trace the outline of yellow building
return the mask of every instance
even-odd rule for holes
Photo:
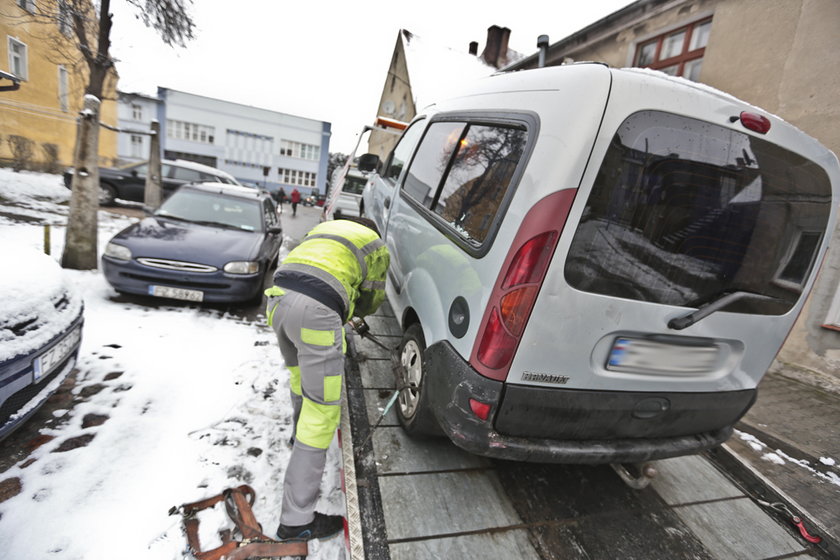
[[[0,0],[0,69],[20,78],[20,87],[16,91],[0,91],[0,165],[9,165],[13,158],[9,137],[20,136],[32,141],[32,160],[35,168],[56,171],[72,163],[76,134],[76,118],[83,104],[84,92],[87,81],[87,68],[76,46],[73,34],[59,10],[59,0]],[[100,121],[113,126],[117,124],[116,72],[112,72],[105,85]],[[101,127],[99,144],[100,164],[113,165],[117,154],[117,134]]]

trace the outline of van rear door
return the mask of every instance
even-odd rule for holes
[[[721,426],[734,422],[751,405],[755,388],[789,333],[811,287],[833,227],[839,172],[836,158],[815,141],[777,118],[765,117],[771,126],[765,134],[744,127],[742,112],[758,112],[734,98],[640,72],[617,71],[598,142],[507,377],[508,389],[496,423],[501,432],[529,431],[506,412],[539,394],[525,388],[576,389],[554,392],[555,402],[542,403],[549,409],[570,411],[568,417],[552,417],[553,424],[589,417],[600,410],[607,415],[576,434],[541,433],[546,437],[616,437],[617,429],[636,417],[688,418],[700,425],[704,414]],[[649,422],[641,433],[622,434],[651,437],[676,434],[664,427],[651,430]],[[714,311],[699,320],[690,314],[703,309]],[[691,433],[691,427],[681,426],[677,431]]]

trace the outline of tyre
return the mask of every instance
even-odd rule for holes
[[[102,206],[113,206],[116,196],[116,189],[111,185],[107,183],[100,182],[99,191],[99,204]]]
[[[425,346],[425,340],[420,323],[414,323],[408,327],[403,336],[399,349],[399,357],[402,368],[401,375],[404,381],[405,389],[401,391],[397,401],[397,413],[398,419],[405,432],[412,436],[441,436],[442,432],[432,411],[429,395],[424,386],[427,378],[426,366],[423,357]]]

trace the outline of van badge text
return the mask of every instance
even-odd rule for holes
[[[559,375],[544,373],[525,371],[522,375],[522,380],[525,381],[560,384],[566,384],[569,380],[568,376]]]

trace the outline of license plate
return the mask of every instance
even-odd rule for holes
[[[655,373],[685,375],[706,373],[715,370],[718,362],[719,350],[718,346],[690,346],[673,344],[650,340],[627,338],[616,338],[610,354],[606,368],[611,371],[628,372]]]
[[[153,296],[169,298],[181,300],[199,302],[203,301],[203,292],[198,290],[193,290],[154,285],[149,287],[149,294]]]
[[[48,375],[71,353],[80,340],[81,336],[81,327],[77,326],[50,349],[33,360],[33,372],[34,382],[39,381],[43,376]]]

